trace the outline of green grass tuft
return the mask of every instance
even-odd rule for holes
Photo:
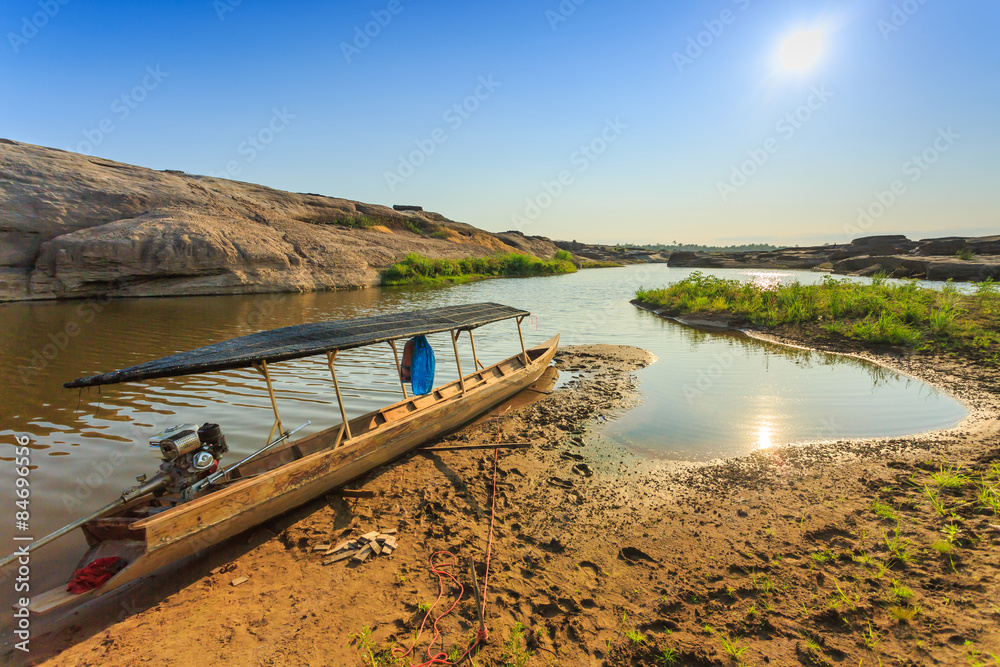
[[[891,505],[876,500],[871,503],[871,508],[877,516],[895,521],[899,521],[899,515]]]
[[[459,260],[431,259],[412,252],[402,260],[388,267],[382,274],[382,284],[389,286],[419,283],[432,283],[483,277],[523,277],[574,273],[577,267],[571,262],[563,259],[541,260],[527,255],[512,253],[480,258],[467,258]]]
[[[941,489],[956,490],[963,488],[969,480],[961,471],[959,467],[954,467],[950,466],[946,468],[942,465],[938,472],[931,474],[930,478],[933,483]]]
[[[910,588],[900,583],[894,579],[891,585],[893,595],[900,600],[909,600],[914,595],[914,591]]]
[[[525,639],[525,628],[520,622],[516,622],[511,630],[509,639],[503,643],[503,651],[501,657],[504,667],[526,667],[529,659],[533,656],[534,652],[528,649]]]
[[[665,309],[667,314],[678,315],[702,311],[715,311],[729,313],[762,327],[811,326],[817,334],[825,332],[873,344],[907,347],[930,351],[956,351],[983,356],[1000,365],[1000,293],[992,282],[982,282],[974,295],[961,295],[952,285],[938,290],[921,287],[914,281],[890,281],[878,279],[866,284],[828,277],[816,285],[789,284],[771,287],[711,276],[696,272],[683,280],[663,288],[640,288],[635,295],[639,301]]]
[[[892,618],[898,622],[902,623],[912,621],[921,611],[921,606],[894,606],[889,609],[889,613]]]

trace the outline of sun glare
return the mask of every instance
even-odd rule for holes
[[[758,421],[755,440],[756,449],[761,450],[769,449],[775,445],[775,428],[770,417],[765,416],[761,416]]]
[[[780,61],[785,69],[796,71],[804,71],[811,68],[820,58],[824,49],[824,34],[819,30],[797,30],[789,35],[782,41],[780,52]]]

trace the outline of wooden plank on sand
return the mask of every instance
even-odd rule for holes
[[[358,553],[358,550],[348,550],[335,555],[322,561],[322,564],[325,565],[331,564],[348,558]]]
[[[353,539],[349,539],[326,551],[326,555],[342,551],[350,547],[356,543]]]

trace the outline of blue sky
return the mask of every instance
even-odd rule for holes
[[[414,203],[484,228],[595,242],[820,243],[873,234],[904,233],[916,238],[939,235],[1000,233],[1000,189],[995,184],[1000,143],[1000,50],[996,38],[1000,6],[995,0],[807,3],[776,0],[721,0],[699,3],[564,1],[481,3],[377,0],[318,7],[299,2],[271,3],[230,0],[160,3],[7,0],[0,11],[3,104],[0,108],[0,136],[156,168],[219,175],[299,192],[314,192],[381,204]],[[788,71],[777,63],[782,39],[802,28],[822,31],[824,48],[818,63],[803,72]]]

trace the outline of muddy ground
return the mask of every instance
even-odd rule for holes
[[[627,418],[627,408],[640,398],[636,371],[654,360],[642,350],[614,346],[566,347],[557,358],[561,388],[446,438],[447,444],[530,442],[530,450],[501,450],[497,470],[496,512],[485,620],[490,637],[474,661],[478,665],[868,665],[991,664],[990,652],[1000,655],[1000,587],[997,576],[1000,517],[977,497],[980,474],[1000,486],[998,400],[1000,371],[952,359],[867,352],[863,356],[946,389],[967,403],[972,415],[955,429],[918,436],[774,448],[738,459],[704,464],[651,462],[590,434],[602,419]],[[35,640],[33,661],[50,665],[385,665],[423,662],[433,631],[428,623],[413,655],[394,663],[393,646],[409,648],[439,587],[427,564],[435,552],[448,550],[458,561],[451,569],[468,590],[453,613],[440,622],[437,649],[458,655],[473,642],[478,624],[469,571],[472,560],[483,585],[493,486],[493,449],[414,454],[350,486],[376,494],[369,499],[330,495],[105,602],[51,623],[50,635]],[[323,565],[315,546],[387,527],[399,529],[399,549],[361,563]],[[454,602],[456,589],[449,587],[434,616]]]

